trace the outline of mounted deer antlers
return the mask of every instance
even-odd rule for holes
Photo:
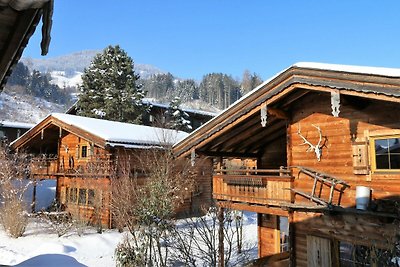
[[[309,148],[305,151],[309,152],[313,151],[314,152],[316,156],[318,161],[322,160],[321,159],[322,153],[322,148],[321,144],[322,140],[322,133],[320,127],[313,124],[311,125],[316,128],[318,130],[319,134],[319,140],[317,144],[315,145],[314,145],[305,138],[301,133],[300,125],[299,125],[297,133],[303,140],[305,142],[300,145],[309,145]]]

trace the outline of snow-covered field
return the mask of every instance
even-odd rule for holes
[[[3,229],[0,230],[0,265],[8,265],[24,267],[29,266],[39,266],[44,267],[48,266],[67,267],[89,266],[98,267],[103,267],[115,266],[113,255],[117,245],[124,237],[126,233],[120,233],[116,230],[107,230],[101,234],[97,233],[94,229],[87,229],[84,234],[80,236],[74,232],[61,237],[51,231],[50,227],[44,223],[36,219],[31,219],[24,236],[16,239],[7,236]],[[257,238],[257,233],[256,218],[255,214],[249,213],[244,215],[244,235],[246,238],[245,243],[254,245],[250,255],[254,258],[257,254],[256,246]]]

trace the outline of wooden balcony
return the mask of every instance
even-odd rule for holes
[[[292,203],[292,194],[291,190],[293,182],[293,178],[288,170],[284,169],[276,170],[265,170],[257,169],[255,170],[216,170],[216,171],[213,177],[213,196],[216,200],[220,200],[244,203],[249,204],[267,205],[278,206],[283,203]]]
[[[65,166],[65,164],[56,157],[42,157],[32,159],[31,166],[31,174],[32,178],[47,179],[54,179],[58,176],[64,176],[89,177],[107,176],[111,175],[113,171],[113,165],[111,160],[107,159],[94,159],[88,158],[88,159],[75,162],[70,166]]]
[[[32,159],[30,169],[32,177],[41,177],[49,179],[51,179],[55,178],[54,174],[58,173],[58,161],[57,157],[39,157],[41,158],[36,158]]]

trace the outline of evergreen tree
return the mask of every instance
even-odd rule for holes
[[[229,75],[221,73],[211,73],[204,76],[201,82],[199,87],[200,99],[213,106],[223,109],[227,108],[230,104],[237,100],[240,96],[240,87],[237,81],[236,81]]]
[[[139,75],[135,73],[133,60],[128,56],[126,52],[118,46],[109,46],[101,53],[96,55],[91,64],[84,72],[82,76],[82,84],[80,87],[81,92],[77,106],[78,110],[78,115],[101,118],[124,122],[140,123],[142,114],[145,109],[142,103],[142,99],[145,95],[144,91],[141,89],[142,85],[138,83]]]
[[[167,111],[166,110],[168,123],[170,128],[172,129],[190,132],[192,129],[191,123],[189,120],[189,115],[184,111],[180,108],[181,102],[181,100],[177,97],[176,97],[170,102],[169,107]]]
[[[188,79],[186,80],[178,81],[175,86],[175,91],[176,97],[178,97],[184,102],[188,102],[194,99],[199,99],[198,87],[196,83],[193,79]]]
[[[168,74],[155,74],[151,76],[151,77],[144,81],[143,86],[145,91],[148,92],[148,96],[159,100],[171,100],[171,97],[170,97],[175,90],[174,78],[172,74],[170,73],[166,73]]]
[[[30,74],[27,66],[25,66],[22,62],[18,62],[15,66],[12,73],[7,82],[7,85],[13,86],[16,85],[23,86],[27,86],[29,82],[30,78]]]

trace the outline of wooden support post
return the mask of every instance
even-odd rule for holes
[[[33,193],[32,197],[31,212],[34,213],[35,213],[36,203],[36,192],[37,182],[36,178],[34,178],[33,183]]]
[[[295,226],[294,220],[294,216],[293,212],[290,212],[289,215],[288,219],[289,227],[289,266],[292,267],[296,266],[295,263],[295,254],[294,256],[295,248],[295,229],[294,224]]]
[[[219,238],[218,239],[219,243],[218,248],[218,267],[223,267],[225,266],[224,251],[224,208],[220,207],[219,206],[218,213],[218,220],[219,224],[218,235]]]

